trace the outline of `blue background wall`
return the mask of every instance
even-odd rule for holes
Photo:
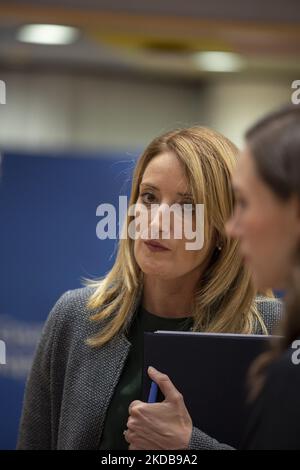
[[[123,155],[102,155],[98,158],[78,155],[74,158],[66,155],[40,156],[6,153],[3,160],[0,192],[0,339],[5,340],[7,349],[6,365],[0,365],[0,449],[7,449],[15,447],[19,419],[24,388],[26,367],[32,356],[41,326],[58,297],[66,290],[81,287],[81,277],[95,277],[105,274],[112,265],[117,242],[112,240],[101,241],[96,236],[96,226],[99,219],[96,215],[96,207],[103,202],[114,204],[118,208],[118,196],[129,194],[132,170],[134,161]]]

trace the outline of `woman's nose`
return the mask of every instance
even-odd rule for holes
[[[159,207],[155,208],[153,212],[151,210],[151,220],[150,225],[151,231],[154,231],[157,235],[162,232],[166,232],[166,234],[170,234],[170,227],[171,223],[169,215],[168,216],[169,206],[166,204],[161,204]]]
[[[159,238],[159,234],[161,230],[161,214],[158,207],[153,208],[153,206],[151,207],[150,216],[150,222],[151,238]]]

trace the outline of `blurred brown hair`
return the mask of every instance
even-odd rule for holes
[[[256,169],[260,177],[278,198],[283,201],[288,201],[291,197],[296,196],[300,199],[300,106],[290,105],[279,110],[269,115],[255,124],[246,132],[246,142],[256,165]],[[285,314],[278,333],[283,334],[282,338],[273,340],[270,351],[263,354],[255,361],[249,372],[250,394],[250,399],[255,398],[263,386],[266,368],[274,360],[297,338],[300,337],[300,241],[293,258],[293,266],[288,280],[285,298]]]

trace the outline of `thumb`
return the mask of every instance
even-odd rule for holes
[[[151,379],[156,383],[167,401],[177,401],[182,398],[182,396],[176,388],[168,376],[168,375],[162,373],[157,370],[153,367],[149,367],[148,370],[148,374]]]

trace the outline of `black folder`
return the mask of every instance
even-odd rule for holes
[[[178,390],[183,394],[185,402],[193,421],[193,425],[219,441],[239,449],[241,443],[249,409],[247,402],[247,388],[246,384],[247,374],[250,365],[257,356],[269,347],[269,336],[257,335],[242,335],[160,331],[153,333],[144,333],[144,340],[143,401],[147,401],[151,383],[146,371],[149,365],[168,375]],[[159,393],[157,402],[163,400],[163,395]]]

